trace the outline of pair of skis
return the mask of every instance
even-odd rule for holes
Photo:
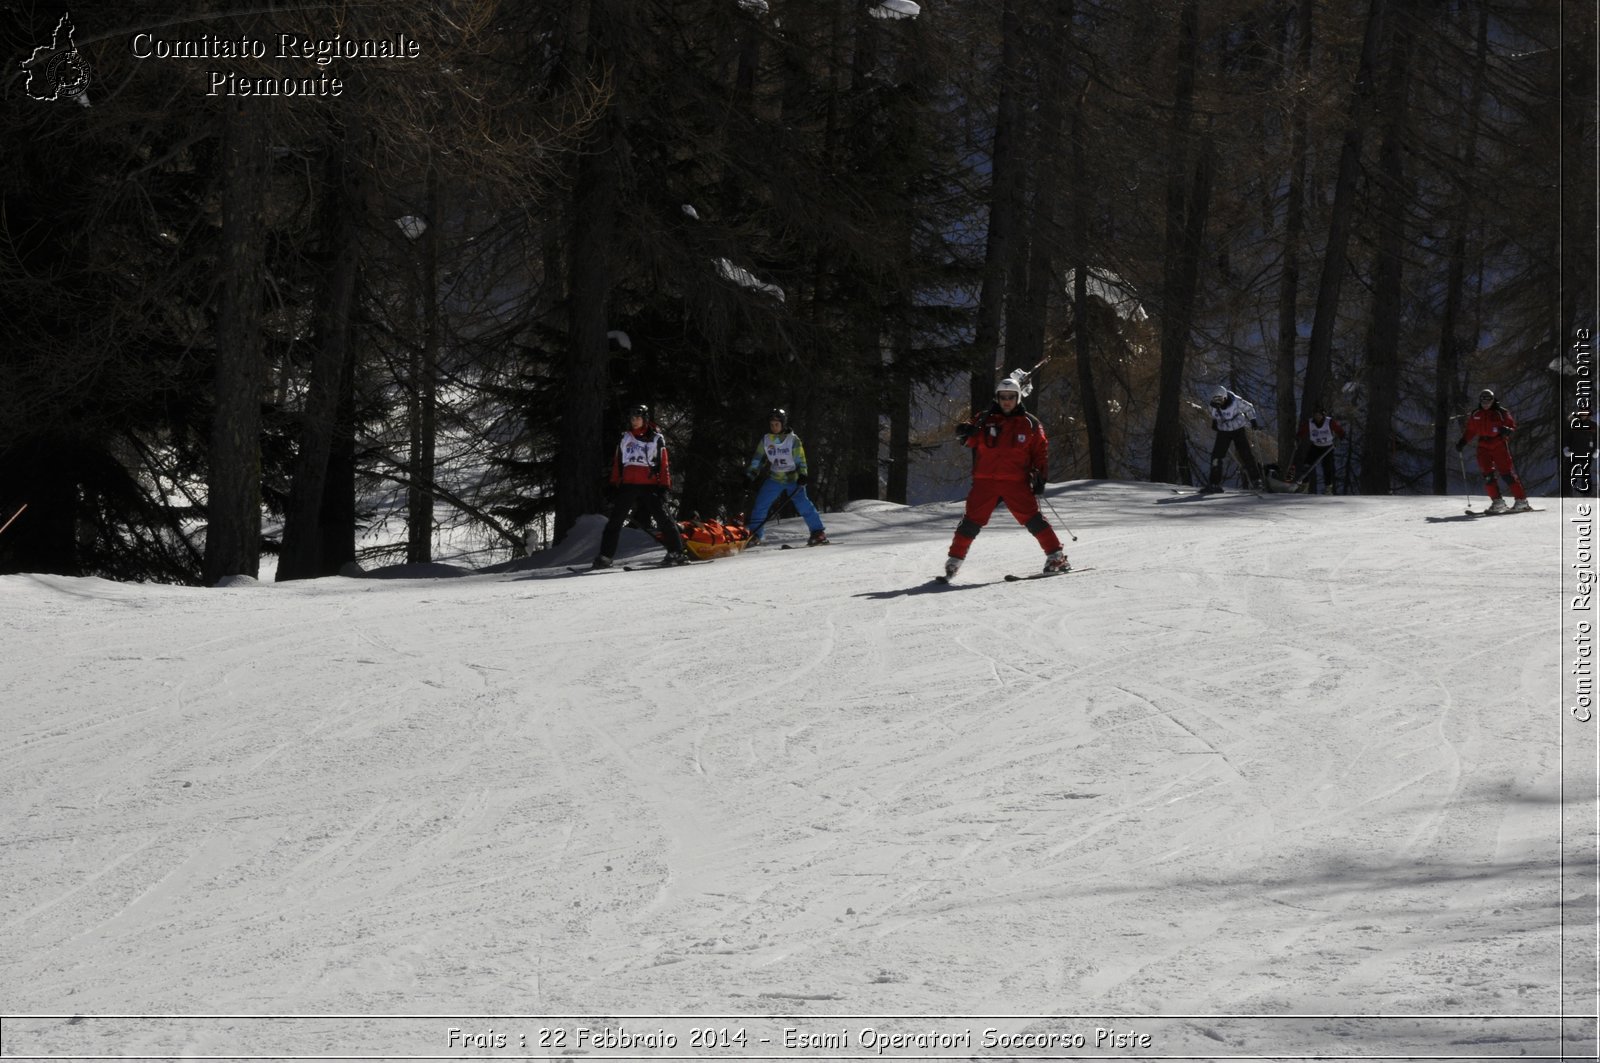
[[[1076,571],[1085,571],[1081,569],[1074,569],[1070,567],[1062,570],[1047,572],[1038,572],[1026,574],[1007,574],[1003,577],[1005,582],[1021,582],[1053,578],[1068,575]],[[941,585],[953,585],[951,576],[941,574],[934,577],[934,583]]]
[[[713,562],[716,558],[687,558],[682,560],[672,562],[666,561],[596,568],[592,566],[567,566],[568,571],[577,574],[597,573],[621,571],[629,572],[676,568],[708,564]]]
[[[1497,512],[1490,510],[1477,511],[1470,508],[1466,510],[1467,515],[1474,517],[1489,517],[1529,512],[1544,512],[1544,507],[1529,507],[1525,509],[1517,509],[1509,508]]]
[[[629,572],[700,565],[712,563],[718,558],[700,558],[689,557],[676,561],[664,561],[598,568],[591,566],[567,566],[568,571],[577,574],[596,572],[625,571]],[[821,543],[797,543],[783,544],[780,549],[796,549],[814,546],[829,546],[831,542]]]

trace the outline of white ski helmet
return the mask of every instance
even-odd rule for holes
[[[1008,376],[1000,381],[996,386],[995,393],[997,398],[1003,392],[1014,392],[1019,400],[1023,397],[1023,388],[1020,382],[1013,377]]]
[[[1231,393],[1229,392],[1228,388],[1222,385],[1217,385],[1214,389],[1210,401],[1211,405],[1220,407],[1227,404],[1230,400]]]

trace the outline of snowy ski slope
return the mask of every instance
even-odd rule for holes
[[[960,505],[861,504],[827,517],[832,548],[761,551],[685,570],[568,574],[594,553],[595,523],[558,550],[504,570],[448,579],[345,579],[200,590],[41,576],[1,577],[0,958],[6,1056],[545,1058],[689,1056],[693,1028],[724,1038],[700,1058],[1001,1058],[1549,1057],[1593,1054],[1595,738],[1562,709],[1562,502],[1540,513],[1473,521],[1456,498],[1183,496],[1160,484],[1069,483],[1049,489],[1077,572],[1055,580],[1000,582],[1040,566],[1038,546],[1002,513],[979,538],[955,587],[933,588]]]

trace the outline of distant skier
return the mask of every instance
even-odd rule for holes
[[[1059,538],[1040,511],[1037,495],[1043,494],[1048,470],[1048,441],[1043,426],[1022,404],[1023,384],[1014,376],[1002,379],[996,388],[994,404],[983,415],[957,425],[957,434],[965,446],[976,451],[972,485],[967,496],[964,515],[954,532],[945,568],[946,578],[955,576],[975,539],[999,503],[1004,502],[1011,515],[1033,534],[1046,554],[1044,572],[1063,572],[1070,568]]]
[[[1478,465],[1484,476],[1485,490],[1491,502],[1487,512],[1493,514],[1508,512],[1497,481],[1502,478],[1509,483],[1515,502],[1509,511],[1520,512],[1531,509],[1522,484],[1514,469],[1508,441],[1517,426],[1514,416],[1498,402],[1492,389],[1485,389],[1479,394],[1478,407],[1467,416],[1464,431],[1456,446],[1458,451],[1463,450],[1468,443],[1477,440],[1476,455]]]
[[[599,553],[591,565],[595,569],[611,568],[623,525],[631,515],[641,512],[652,520],[667,550],[666,564],[682,564],[687,560],[678,528],[665,512],[664,497],[671,484],[669,454],[665,438],[651,417],[648,406],[636,405],[628,411],[629,429],[624,432],[614,453],[609,480],[615,490],[608,521],[603,532]]]
[[[1566,477],[1563,484],[1563,493],[1567,495],[1590,495],[1594,493],[1593,459],[1596,447],[1596,429],[1590,409],[1585,408],[1572,413],[1566,423],[1563,435],[1563,454],[1566,460]]]
[[[1216,434],[1211,457],[1208,484],[1201,489],[1202,493],[1217,493],[1222,491],[1223,461],[1231,445],[1239,458],[1247,485],[1258,489],[1262,483],[1262,472],[1254,457],[1247,433],[1247,428],[1261,428],[1255,407],[1250,403],[1224,386],[1219,385],[1214,389],[1210,402],[1213,424]]]
[[[792,502],[810,531],[808,545],[827,545],[829,541],[821,518],[806,492],[808,477],[807,455],[800,437],[790,430],[786,409],[776,408],[770,412],[768,424],[769,430],[761,439],[745,473],[747,484],[756,482],[764,463],[769,472],[757,493],[747,525],[752,533],[751,547],[764,543],[764,528],[774,503]]]
[[[1342,425],[1328,414],[1324,406],[1319,404],[1314,410],[1312,416],[1301,423],[1297,433],[1298,441],[1294,461],[1290,469],[1290,478],[1294,479],[1296,470],[1303,461],[1309,459],[1311,463],[1306,469],[1305,478],[1308,493],[1316,494],[1319,465],[1324,483],[1322,494],[1331,494],[1335,478],[1334,445],[1347,437]]]

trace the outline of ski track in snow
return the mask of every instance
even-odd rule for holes
[[[938,595],[876,595],[923,583],[940,560],[960,506],[863,506],[828,518],[834,549],[754,553],[692,570],[589,579],[517,574],[432,581],[331,581],[206,591],[42,577],[0,578],[9,654],[0,780],[5,846],[0,958],[12,1013],[701,1013],[1002,1014],[1549,1013],[1559,1009],[1559,712],[1541,690],[1560,663],[1550,600],[1558,516],[1440,527],[1425,520],[1448,500],[1224,496],[1201,507],[1155,506],[1165,487],[1084,483],[1052,492],[1080,537],[1068,552],[1092,574]],[[997,519],[977,541],[966,569],[976,581],[1037,559],[1027,534]],[[222,1053],[227,1027],[137,1037],[124,1051]],[[1481,652],[1483,597],[1493,596],[1495,653]]]

